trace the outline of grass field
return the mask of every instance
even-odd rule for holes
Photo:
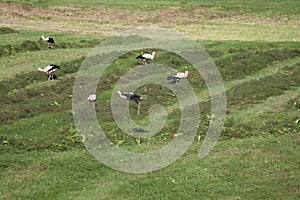
[[[282,1],[252,1],[188,0],[186,4],[174,0],[146,1],[129,0],[121,1],[86,1],[76,0],[64,1],[6,0],[0,2],[0,99],[1,103],[0,120],[0,199],[300,199],[300,53],[299,2],[294,0]],[[162,49],[157,49],[157,58],[152,62],[170,66],[179,71],[190,70],[193,75],[188,80],[198,96],[201,119],[196,137],[187,152],[179,159],[167,167],[150,173],[134,174],[116,171],[101,163],[88,152],[82,142],[82,138],[75,128],[72,112],[72,98],[73,86],[77,71],[89,52],[106,38],[135,27],[160,27],[182,32],[202,45],[212,57],[224,81],[227,99],[227,114],[221,136],[215,147],[209,155],[203,159],[199,159],[198,151],[201,146],[211,119],[211,100],[201,76],[183,59]],[[110,98],[114,86],[121,76],[137,64],[135,57],[139,52],[132,51],[122,56],[109,66],[98,84],[96,109],[99,122],[110,140],[121,148],[136,152],[141,152],[158,149],[173,140],[179,126],[180,113],[177,101],[166,88],[153,84],[145,85],[137,90],[141,93],[147,92],[147,100],[143,102],[141,116],[136,118],[136,106],[130,103],[130,111],[134,121],[142,125],[149,123],[148,109],[155,104],[162,104],[169,114],[165,125],[159,134],[150,138],[136,138],[123,133],[114,121],[111,111]],[[36,72],[38,67],[43,67],[52,63],[60,65],[62,70],[57,71],[58,80],[48,82],[45,74]],[[54,37],[57,43],[54,49],[48,49],[46,44],[38,40],[41,34]],[[160,99],[154,97],[158,94]]]

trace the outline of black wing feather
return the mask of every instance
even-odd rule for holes
[[[56,71],[54,70],[59,69],[61,68],[57,65],[51,64],[50,66],[52,67],[47,71],[48,73],[52,71]]]
[[[50,38],[46,41],[49,43],[55,44],[53,43],[55,43],[53,38]]]
[[[140,55],[135,58],[137,59],[146,59],[142,56],[144,55]]]

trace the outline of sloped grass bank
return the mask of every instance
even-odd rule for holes
[[[37,51],[44,50],[48,49],[48,46],[46,42],[42,41],[33,41],[27,40],[17,44],[11,44],[1,45],[0,48],[0,57],[12,55],[14,55],[17,53],[29,51]],[[82,40],[79,42],[64,42],[56,43],[53,48],[58,49],[80,48],[90,48],[94,47],[99,44],[101,40]]]
[[[75,75],[85,58],[85,56],[71,61],[59,63],[62,69],[56,73],[59,79],[53,82],[47,82],[45,74],[38,74],[31,72],[19,74],[12,78],[0,82],[0,89],[3,94],[0,98],[2,103],[2,109],[0,117],[0,123],[5,126],[1,130],[2,150],[6,152],[43,150],[60,151],[81,147],[80,138],[73,124],[71,114],[72,91]],[[296,114],[299,109],[299,103],[296,97],[289,96],[285,97],[290,99],[288,105],[281,105],[287,112],[279,117],[276,112],[267,112],[263,117],[264,125],[248,124],[236,119],[236,112],[240,113],[254,106],[260,106],[270,98],[276,98],[288,91],[294,91],[299,85],[300,67],[298,62],[280,68],[277,72],[270,75],[266,74],[262,77],[248,80],[244,78],[260,72],[266,68],[271,68],[275,64],[285,63],[290,60],[299,57],[299,49],[271,49],[257,51],[245,44],[245,48],[236,50],[231,45],[228,49],[212,55],[226,83],[238,80],[239,84],[231,86],[227,93],[228,113],[221,139],[242,138],[263,134],[296,133],[299,129],[299,120]],[[148,100],[143,102],[141,118],[135,118],[136,107],[134,103],[130,104],[130,111],[136,123],[145,124],[149,123],[148,110],[154,104],[160,104],[164,106],[173,108],[169,115],[166,125],[158,135],[149,139],[135,138],[123,133],[114,122],[110,106],[111,91],[114,85],[125,72],[139,63],[134,59],[137,52],[130,52],[117,60],[109,67],[99,82],[97,92],[98,97],[96,110],[99,118],[99,122],[112,142],[125,148],[129,145],[146,144],[145,149],[166,144],[173,139],[179,126],[180,113],[176,98],[165,88],[158,85],[152,84],[141,87],[137,92],[148,95]],[[199,124],[199,132],[196,140],[201,139],[205,135],[210,122],[210,99],[205,98],[199,104],[201,112],[201,120]],[[39,137],[31,137],[35,130],[33,124],[31,134],[22,131],[22,125],[17,125],[19,120],[31,120],[26,123],[38,124],[36,128],[42,132],[45,127],[40,129],[39,115],[45,121],[49,120],[49,126],[57,127]],[[180,71],[187,69],[193,70],[186,62],[167,52],[158,50],[159,55],[157,59],[159,63],[172,66]],[[200,75],[193,71],[193,75],[189,80],[196,92],[200,94],[207,89]],[[64,124],[56,123],[60,118],[54,120],[55,116],[61,115]],[[50,136],[49,141],[42,138]]]

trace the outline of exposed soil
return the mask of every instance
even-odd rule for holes
[[[294,20],[286,19],[281,17],[275,18],[256,17],[250,16],[236,12],[227,12],[218,10],[214,8],[199,6],[187,11],[181,10],[180,7],[172,7],[168,9],[156,11],[128,10],[119,10],[101,6],[92,7],[88,9],[87,8],[71,7],[50,7],[45,9],[31,6],[12,3],[0,3],[0,25],[7,25],[24,28],[24,27],[35,30],[43,30],[56,31],[71,32],[75,34],[87,34],[95,32],[105,35],[109,35],[132,28],[142,26],[156,26],[169,28],[178,27],[185,29],[184,27],[193,26],[205,22],[235,23],[256,24],[265,24],[282,25],[299,23],[298,20]]]

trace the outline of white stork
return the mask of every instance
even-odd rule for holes
[[[38,68],[38,71],[41,71],[46,73],[48,77],[48,81],[51,80],[53,80],[57,78],[53,73],[57,70],[61,68],[60,67],[56,65],[52,64],[47,66],[43,69],[42,68]]]
[[[148,63],[145,61],[149,60],[153,60],[155,58],[156,54],[155,50],[154,52],[153,50],[152,54],[142,54],[136,57],[136,59],[142,59],[142,64],[145,65]]]
[[[52,37],[48,38],[50,37],[44,37],[43,34],[40,38],[40,40],[43,40],[47,42],[48,44],[48,48],[52,49],[52,48],[55,43],[54,39]]]
[[[144,96],[138,95],[131,92],[124,92],[118,91],[116,92],[122,99],[126,99],[127,100],[136,102],[138,106],[137,116],[141,115],[140,114],[140,102],[141,100],[145,100],[147,98]]]
[[[87,100],[88,102],[93,104],[93,108],[95,109],[96,96],[97,95],[93,93],[91,94],[87,97]]]
[[[186,78],[190,76],[190,73],[187,71],[186,70],[183,74],[183,72],[179,72],[173,75],[167,77],[167,80],[172,80],[177,83],[178,82],[182,79]]]

